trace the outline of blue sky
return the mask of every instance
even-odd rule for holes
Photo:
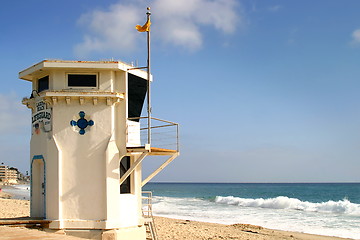
[[[0,91],[0,140],[1,162],[17,167],[22,171],[29,170],[30,111],[21,104],[21,98],[30,95],[30,83],[18,79],[18,72],[44,59],[83,60],[101,60],[113,58],[127,62],[138,61],[141,66],[146,62],[145,34],[137,33],[133,26],[145,23],[146,6],[152,6],[152,30],[153,116],[181,123],[181,156],[156,177],[155,181],[246,182],[319,182],[360,181],[360,17],[358,13],[360,2],[356,0],[327,0],[309,1],[204,0],[102,1],[86,0],[70,1],[20,0],[1,2],[0,15],[1,28],[0,43],[1,86]],[[152,167],[145,164],[145,170]]]

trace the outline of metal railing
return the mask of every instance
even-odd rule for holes
[[[151,218],[153,217],[152,212],[152,192],[150,191],[142,191],[142,211],[143,217]]]
[[[151,144],[151,147],[154,147],[168,149],[179,151],[179,124],[172,122],[156,118],[151,117],[149,122],[147,117],[135,117],[133,118],[128,118],[129,121],[127,125],[127,134],[128,144],[130,141],[130,139],[135,139],[134,145],[144,146],[144,144]],[[151,123],[149,128],[148,123]]]
[[[150,239],[155,240],[157,240],[157,232],[154,219],[153,217],[152,208],[152,192],[150,191],[143,191],[142,194],[142,214],[144,218],[144,223],[147,230],[147,232],[150,236]]]

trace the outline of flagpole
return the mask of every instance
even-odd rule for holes
[[[151,105],[151,100],[150,95],[151,97],[150,90],[150,78],[151,74],[150,70],[150,62],[151,60],[150,55],[151,51],[150,44],[150,28],[147,32],[147,55],[148,53],[147,60],[147,101],[147,105],[148,123],[148,144],[151,145],[151,110],[152,112]],[[147,10],[148,10],[146,14],[147,14],[147,22],[150,22],[150,15],[151,17],[150,7],[148,7]]]

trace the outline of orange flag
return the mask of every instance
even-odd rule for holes
[[[150,31],[150,27],[151,23],[149,18],[146,23],[142,26],[138,25],[136,25],[136,29],[140,32],[148,32]]]

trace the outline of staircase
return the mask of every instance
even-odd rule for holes
[[[142,212],[144,219],[144,224],[146,228],[146,231],[147,235],[146,239],[153,240],[158,240],[156,228],[152,212],[152,192],[148,191],[143,191],[142,194],[142,201],[143,203],[142,208]]]

